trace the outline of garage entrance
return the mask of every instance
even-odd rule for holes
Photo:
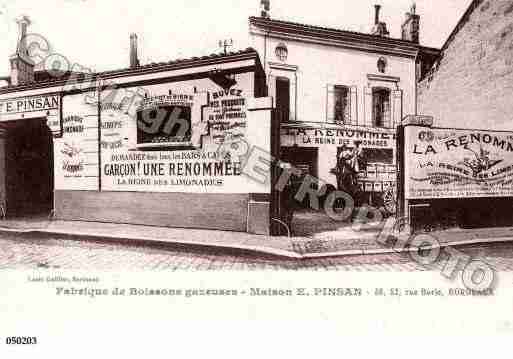
[[[6,130],[5,151],[5,179],[6,189],[5,212],[6,217],[14,217],[44,215],[49,215],[53,208],[53,137],[46,123],[46,119],[30,119],[2,123],[2,128]]]

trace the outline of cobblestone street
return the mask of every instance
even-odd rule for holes
[[[267,256],[253,253],[231,253],[227,250],[216,250],[209,248],[178,247],[169,245],[161,246],[147,246],[53,238],[39,238],[27,236],[11,236],[1,235],[0,240],[0,269],[38,269],[104,270],[255,270],[332,270],[355,271],[414,271],[427,269],[411,260],[410,256],[403,254],[385,254],[335,257],[329,258],[301,260]],[[498,271],[513,271],[513,243],[492,244],[467,246],[457,249],[466,254],[485,261]]]

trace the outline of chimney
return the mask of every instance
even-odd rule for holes
[[[136,68],[140,66],[138,55],[137,39],[138,40],[136,33],[132,33],[130,36],[130,67],[131,69]]]
[[[270,0],[261,0],[260,6],[261,10],[261,17],[266,18],[270,18]]]
[[[18,25],[18,37],[16,53],[10,57],[11,75],[11,85],[15,86],[33,82],[34,80],[34,63],[30,58],[28,52],[26,40],[28,27],[31,23],[29,17],[23,16],[16,21]]]
[[[406,17],[405,22],[401,25],[402,39],[409,41],[419,44],[420,40],[420,16],[416,14],[416,5],[414,2],[411,8],[410,12],[406,13]]]
[[[374,26],[372,30],[371,34],[374,35],[385,37],[389,35],[389,31],[387,29],[386,23],[380,21],[380,16],[381,5],[374,5],[375,9],[375,15]]]

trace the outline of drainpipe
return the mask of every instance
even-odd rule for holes
[[[270,96],[269,92],[270,72],[269,70],[268,72],[267,55],[267,47],[269,32],[269,30],[267,30],[264,35],[264,71],[267,79],[266,84],[267,92],[267,96]]]
[[[417,52],[415,56],[415,90],[414,113],[416,115],[418,115],[418,86],[420,77],[419,76],[418,65],[417,60],[418,62],[420,50],[417,50]]]

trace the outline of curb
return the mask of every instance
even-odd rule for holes
[[[0,227],[0,233],[19,234],[31,234],[52,235],[68,237],[78,237],[84,240],[92,239],[96,240],[101,239],[106,239],[121,243],[141,244],[146,245],[172,245],[232,250],[250,253],[256,253],[292,259],[315,259],[345,256],[372,255],[400,253],[413,252],[418,250],[418,247],[409,247],[396,249],[392,248],[352,249],[328,252],[306,253],[300,253],[295,251],[273,247],[238,244],[211,243],[196,241],[185,241],[175,240],[169,241],[140,237],[122,237],[111,235],[85,233],[80,231],[74,232],[39,229],[25,229]],[[478,244],[513,242],[513,236],[509,237],[479,238],[442,243],[438,246],[424,247],[427,249],[453,247]]]
[[[397,249],[384,247],[383,248],[352,250],[345,250],[330,252],[306,254],[302,255],[302,258],[322,258],[342,256],[363,255],[373,255],[414,252],[418,251],[419,247],[410,247]],[[513,242],[513,236],[511,237],[481,238],[478,238],[467,240],[458,241],[442,243],[438,246],[424,247],[426,249],[438,248],[455,247],[469,245],[492,243],[500,243]]]
[[[122,237],[105,234],[95,234],[80,232],[71,232],[54,230],[34,229],[20,229],[0,227],[0,233],[18,234],[47,235],[51,235],[67,237],[78,237],[83,240],[94,239],[106,239],[110,242],[137,244],[150,245],[187,246],[194,247],[211,248],[263,254],[294,259],[303,259],[302,255],[296,252],[272,247],[258,246],[239,244],[228,244],[194,241],[186,241],[174,240],[170,241],[146,238],[142,237]]]

